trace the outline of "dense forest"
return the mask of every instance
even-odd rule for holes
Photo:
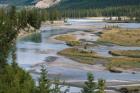
[[[140,0],[62,0],[60,3],[53,7],[56,7],[58,9],[63,9],[61,10],[68,9],[90,9],[93,8],[91,9],[100,8],[115,7],[123,6],[134,5],[140,5]]]
[[[139,22],[140,20],[140,10],[139,12],[140,6],[121,6],[119,7],[108,7],[103,9],[97,8],[99,9],[75,9],[61,10],[55,9],[57,8],[52,8],[48,9],[47,14],[48,12],[48,19],[53,20],[53,19],[56,20],[68,18],[74,18],[89,17],[111,17],[115,16],[119,18],[116,20],[120,20],[121,22],[121,18],[119,17],[124,16],[129,17],[129,20],[132,21]]]
[[[99,17],[104,16],[108,17],[117,16],[120,21],[122,19],[118,17],[125,16],[126,16],[130,18],[130,20],[137,21],[139,22],[140,20],[140,10],[139,12],[140,6],[140,0],[62,0],[62,1],[54,6],[50,7],[49,9],[45,9],[41,10],[44,16],[43,18],[50,20],[58,20],[68,18],[73,18],[90,17]],[[20,6],[21,5],[34,5],[39,0],[19,0],[21,1],[13,0],[0,0],[1,3],[15,4]]]
[[[116,16],[120,17],[121,16],[125,16],[130,17],[131,20],[134,19],[137,21],[139,21],[140,19],[140,10],[139,12],[140,6],[140,0],[65,0],[63,1],[62,1],[58,4],[48,9],[48,12],[49,10],[51,14],[52,11],[58,11],[55,13],[59,16],[57,17],[61,16],[61,18],[65,18],[70,17],[74,18],[87,17],[93,17],[104,16],[109,17]]]

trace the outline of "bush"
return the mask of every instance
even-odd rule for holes
[[[70,41],[65,43],[67,43],[67,45],[72,46],[80,46],[81,44],[81,42],[79,41]]]

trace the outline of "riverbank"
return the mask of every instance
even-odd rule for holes
[[[53,25],[42,26],[40,30],[41,32],[39,33],[41,41],[37,43],[32,40],[28,40],[28,35],[25,40],[17,42],[17,61],[19,65],[26,69],[32,74],[33,74],[34,79],[36,80],[40,72],[40,65],[42,65],[42,64],[46,66],[49,74],[49,79],[53,79],[57,77],[61,80],[68,81],[72,80],[75,81],[85,81],[88,72],[92,72],[94,75],[96,80],[102,78],[108,81],[114,80],[129,81],[138,81],[140,76],[139,71],[134,74],[130,71],[128,71],[120,73],[113,73],[106,70],[105,66],[98,64],[94,65],[86,64],[81,63],[64,56],[58,55],[57,52],[61,51],[64,49],[69,48],[64,41],[57,40],[56,41],[54,37],[56,36],[68,34],[72,35],[79,36],[79,40],[87,42],[91,46],[86,48],[92,50],[93,49],[98,54],[102,54],[102,56],[108,57],[109,53],[107,56],[106,54],[106,50],[108,54],[108,49],[112,48],[112,46],[100,45],[93,44],[99,37],[96,33],[102,31],[102,26],[106,25],[103,23],[77,23],[74,22],[74,24],[70,25],[70,28],[67,24],[64,28],[61,26],[51,26]],[[89,26],[93,27],[93,29],[86,31]],[[82,25],[87,28],[80,28],[81,24]],[[55,58],[55,60],[48,60],[52,58]],[[118,49],[116,46],[113,48]],[[98,63],[100,62],[102,61],[98,61]],[[115,84],[117,83],[112,83]]]
[[[39,32],[39,30],[38,30],[33,27],[28,25],[26,28],[20,30],[17,38],[21,38],[26,36],[29,35],[30,35],[35,32]]]

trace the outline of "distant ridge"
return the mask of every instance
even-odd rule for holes
[[[55,7],[55,8],[63,10],[64,9],[79,9],[86,8],[84,9],[95,8],[103,8],[110,7],[114,6],[112,7],[121,6],[129,6],[127,5],[131,6],[132,4],[132,6],[136,5],[140,6],[140,0],[0,0],[0,4],[7,4],[19,6],[27,5],[31,5],[41,8],[47,8],[51,6]]]
[[[110,7],[114,6],[112,7],[121,6],[125,6],[130,5],[128,6],[135,5],[140,5],[140,0],[62,0],[60,3],[55,6],[55,8],[60,9],[76,9],[80,8],[80,9],[84,8],[88,9],[86,8],[102,8]]]
[[[37,0],[0,0],[0,4],[6,4],[19,6],[26,5],[33,5],[37,3],[39,1]]]

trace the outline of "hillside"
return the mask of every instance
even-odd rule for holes
[[[19,5],[33,5],[39,1],[37,0],[0,0],[0,4],[6,4],[17,5],[21,6]]]
[[[54,5],[59,3],[61,0],[42,0],[38,2],[35,4],[35,7],[42,8],[47,8]]]
[[[42,8],[47,8],[55,4],[56,4],[62,0],[0,0],[0,4],[6,4],[19,6],[23,6],[24,4],[24,6],[29,5],[34,5],[35,7]]]
[[[34,5],[38,7],[42,7],[47,8],[55,4],[56,4],[55,7],[55,8],[60,9],[68,9],[87,8],[85,9],[90,8],[103,8],[115,6],[119,6],[134,5],[140,5],[140,0],[0,0],[0,4],[5,4],[20,5]],[[60,2],[58,5],[57,3],[60,1]]]
[[[81,8],[79,9],[83,8],[87,8],[85,9],[90,8],[103,8],[110,7],[114,6],[112,7],[121,6],[136,5],[140,5],[140,0],[64,0],[62,1],[54,7],[56,8],[63,9],[74,9]]]

